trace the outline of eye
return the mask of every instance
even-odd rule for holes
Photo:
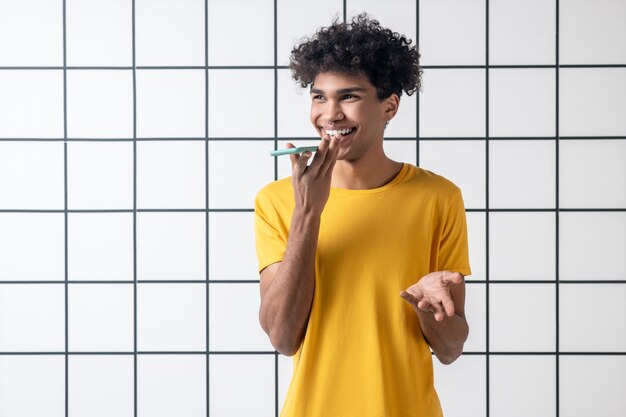
[[[351,100],[358,99],[359,97],[355,95],[351,94],[346,94],[341,97],[342,100]]]
[[[324,100],[324,96],[320,95],[313,95],[312,98],[312,100]]]

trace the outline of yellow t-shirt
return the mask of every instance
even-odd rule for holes
[[[293,375],[281,417],[434,417],[443,415],[433,383],[432,355],[420,329],[418,315],[398,294],[431,271],[450,270],[470,275],[464,206],[460,191],[455,185],[442,177],[405,163],[398,175],[383,187],[367,190],[331,189],[330,196],[322,215],[316,259],[315,291],[307,329],[302,344],[294,357]],[[259,270],[282,259],[287,242],[294,201],[291,179],[287,178],[270,184],[259,192],[255,205],[255,225]]]

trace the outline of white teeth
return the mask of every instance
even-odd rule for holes
[[[325,132],[330,136],[334,136],[338,134],[345,135],[346,135],[350,133],[355,129],[352,128],[348,128],[350,129],[332,130],[325,130]]]

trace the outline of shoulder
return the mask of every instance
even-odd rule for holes
[[[287,177],[268,184],[265,186],[257,193],[255,201],[255,209],[269,208],[269,206],[278,207],[288,205],[293,202],[293,189],[291,181],[291,177]]]
[[[447,178],[433,172],[413,165],[409,165],[407,176],[405,181],[407,185],[417,187],[421,190],[426,192],[431,195],[440,197],[444,199],[453,199],[458,197],[461,193],[459,187]]]

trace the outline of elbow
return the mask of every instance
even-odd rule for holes
[[[462,355],[465,341],[466,341],[469,334],[469,327],[465,325],[462,332],[457,340],[447,346],[439,352],[435,352],[438,359],[443,365],[448,365],[454,362]]]
[[[463,350],[463,343],[458,347],[453,349],[449,349],[445,352],[436,353],[438,360],[444,365],[449,365],[456,361],[461,355]]]
[[[283,355],[287,356],[291,356],[295,355],[299,348],[302,341],[294,337],[290,337],[290,335],[286,335],[285,332],[280,329],[276,329],[268,333],[271,343],[275,350]]]
[[[284,328],[276,324],[270,325],[266,319],[265,321],[262,312],[260,315],[260,322],[261,326],[269,338],[271,344],[276,351],[286,356],[293,356],[299,349],[302,339],[289,334]]]

